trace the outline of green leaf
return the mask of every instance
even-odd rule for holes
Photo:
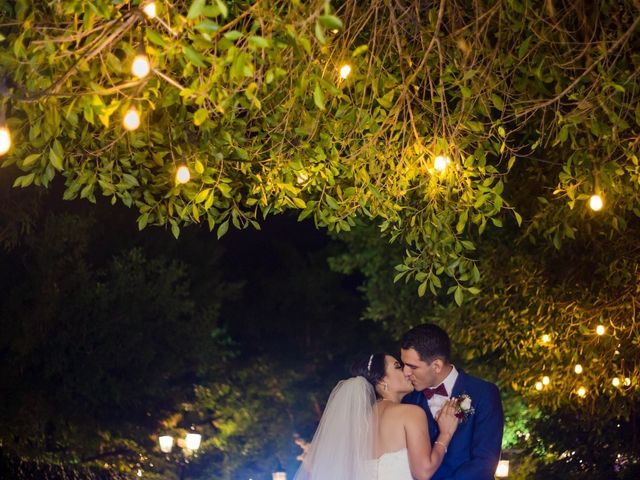
[[[343,28],[343,24],[341,20],[337,17],[332,15],[320,15],[319,20],[320,24],[325,28],[332,30],[333,29],[337,29],[339,30]]]
[[[331,196],[330,195],[326,195],[325,198],[328,205],[328,206],[334,210],[337,210],[338,208],[338,204],[335,199]]]
[[[28,168],[32,166],[40,159],[41,155],[40,153],[36,153],[38,154],[33,154],[29,155],[23,160],[22,164],[23,168]]]
[[[63,162],[63,158],[61,153],[62,147],[56,148],[56,144],[59,145],[61,144],[56,140],[53,147],[49,150],[49,160],[56,170],[61,171],[64,169]]]
[[[166,46],[166,43],[162,36],[157,32],[154,30],[150,28],[146,28],[145,33],[146,33],[146,37],[150,42],[163,48],[167,47]]]
[[[496,109],[500,111],[504,111],[504,102],[501,97],[495,94],[491,94],[491,98],[492,102]]]
[[[137,221],[139,230],[143,230],[147,225],[148,223],[149,215],[150,214],[146,213],[139,216]]]
[[[17,187],[20,186],[24,188],[25,187],[29,186],[33,181],[35,177],[35,172],[33,172],[27,175],[23,176],[21,176],[16,178],[13,184],[13,187]]]
[[[206,200],[204,204],[203,208],[208,211],[212,206],[215,198],[213,192],[213,190],[211,190],[210,194]]]
[[[521,59],[525,56],[529,49],[529,46],[532,38],[530,35],[520,46],[518,50],[518,58]]]
[[[250,47],[258,48],[263,49],[268,48],[270,44],[268,39],[266,39],[260,36],[250,36],[248,39],[248,43]]]
[[[204,60],[204,56],[188,45],[183,47],[183,52],[191,63],[199,67],[207,67]]]
[[[196,196],[194,200],[196,204],[204,202],[212,191],[212,189],[210,188],[206,188],[199,192]]]
[[[324,29],[320,24],[319,22],[316,22],[314,30],[315,35],[318,41],[321,45],[325,45],[326,43],[326,38],[324,33]]]
[[[356,57],[367,52],[368,50],[368,45],[364,44],[359,46],[355,49],[354,50],[351,55],[352,57]]]
[[[522,218],[520,214],[514,210],[514,212],[513,212],[517,222],[518,226],[521,226],[522,222]]]
[[[222,193],[223,196],[227,198],[231,198],[231,187],[227,184],[223,183],[219,183],[217,186],[218,190]]]
[[[226,32],[223,36],[224,38],[229,40],[231,41],[235,41],[243,37],[243,33],[237,30],[230,30],[232,31]]]
[[[218,228],[217,233],[217,238],[219,239],[228,231],[229,225],[229,221],[228,219],[222,223]]]
[[[200,126],[201,125],[209,118],[209,111],[203,108],[199,108],[195,113],[193,119],[193,121],[196,126]]]
[[[313,96],[315,105],[321,110],[325,110],[325,100],[324,95],[320,86],[318,83],[316,83]]]
[[[459,284],[456,288],[455,286],[454,298],[457,305],[460,306],[462,305],[464,297],[464,293],[462,288]]]
[[[227,6],[225,2],[221,0],[215,0],[216,5],[222,16],[225,20],[228,16],[228,10]]]
[[[198,31],[205,34],[209,34],[217,32],[220,28],[218,23],[208,19],[205,19],[194,27]]]
[[[458,221],[456,227],[456,232],[461,235],[464,231],[468,218],[468,210],[466,210],[461,213]]]
[[[187,15],[187,19],[191,20],[196,18],[202,15],[206,2],[206,0],[194,0],[191,5],[188,11]]]
[[[124,174],[123,175],[123,180],[125,184],[129,187],[139,186],[139,183],[136,177],[130,174],[126,173]]]
[[[389,92],[382,97],[378,98],[377,97],[377,102],[383,107],[388,110],[392,107],[393,103],[394,94],[395,92],[394,90],[390,90]]]

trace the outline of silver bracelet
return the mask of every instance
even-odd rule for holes
[[[447,450],[447,446],[442,442],[438,440],[437,439],[434,443],[434,445],[437,444],[441,445],[444,449],[444,453],[446,454],[448,449]]]

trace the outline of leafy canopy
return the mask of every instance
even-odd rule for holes
[[[637,128],[640,118],[637,97],[637,6],[630,2],[601,2],[591,10],[578,3],[496,1],[468,8],[465,2],[342,2],[334,9],[328,2],[240,1],[157,2],[157,18],[146,18],[137,2],[19,1],[2,5],[3,43],[0,59],[6,79],[5,102],[14,145],[3,165],[15,164],[24,173],[15,179],[15,186],[48,185],[57,174],[66,178],[65,198],[107,196],[139,210],[138,226],[169,225],[177,237],[181,226],[205,221],[221,237],[229,228],[257,227],[261,216],[293,209],[336,232],[352,229],[358,216],[375,219],[386,237],[402,239],[408,250],[401,273],[420,281],[419,294],[440,288],[443,274],[457,280],[450,289],[459,303],[480,274],[472,257],[477,237],[489,223],[500,226],[507,218],[522,222],[520,207],[531,215],[528,227],[560,245],[584,219],[582,201],[596,189],[604,190],[612,230],[624,228],[624,212],[637,209]],[[516,161],[533,167],[525,180],[539,184],[541,200],[530,211],[504,197],[504,186]],[[154,70],[140,81],[130,73],[131,61],[144,48]],[[141,111],[142,124],[135,132],[126,132],[120,122],[130,105]],[[184,186],[173,181],[176,166],[188,165],[192,179]],[[433,167],[438,154],[451,160],[443,173]],[[346,80],[338,74],[343,63],[352,67]]]

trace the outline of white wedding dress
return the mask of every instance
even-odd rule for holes
[[[386,453],[377,458],[373,458],[376,416],[374,410],[376,403],[375,393],[370,383],[362,377],[352,377],[337,384],[330,396],[326,407],[303,463],[294,477],[294,480],[412,480],[407,449]]]
[[[408,453],[406,448],[395,452],[386,453],[379,457],[377,461],[377,480],[413,480],[412,473],[411,475]]]

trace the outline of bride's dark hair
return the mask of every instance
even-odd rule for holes
[[[381,382],[385,375],[385,360],[386,354],[382,353],[375,353],[357,359],[353,364],[351,368],[351,372],[352,376],[362,376],[373,386],[376,393],[376,397],[379,398],[376,388],[377,384]]]

